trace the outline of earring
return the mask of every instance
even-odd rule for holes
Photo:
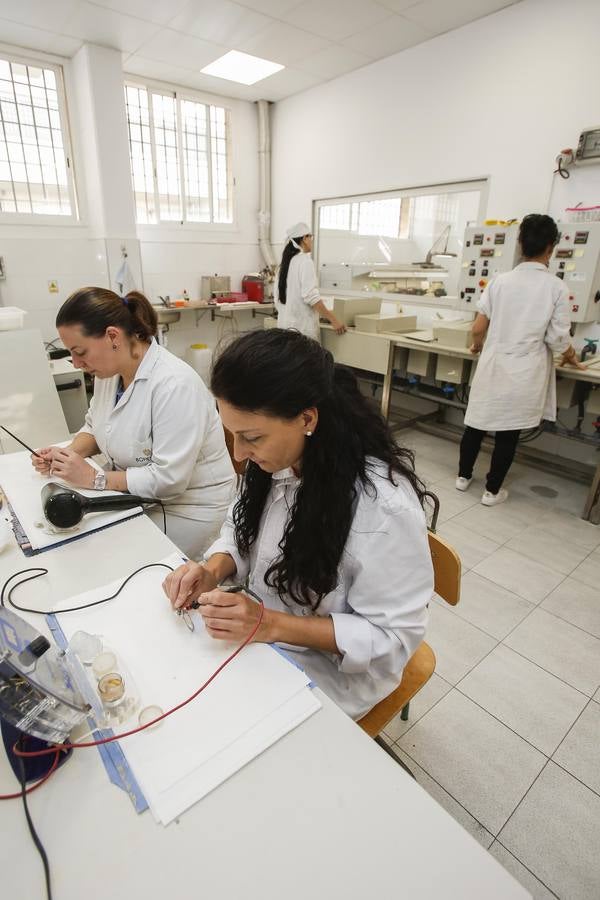
[[[117,349],[117,345],[113,344],[112,347],[112,348],[115,352]]]
[[[309,430],[305,433],[307,437],[308,437],[312,436],[313,432]]]

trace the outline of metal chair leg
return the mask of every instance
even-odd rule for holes
[[[409,711],[410,701],[402,708],[401,713],[401,720],[403,721],[407,721],[409,716]]]
[[[417,780],[412,772],[399,757],[387,743],[378,735],[374,739],[377,744],[390,756],[415,780]]]

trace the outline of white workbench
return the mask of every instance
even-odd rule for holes
[[[110,784],[96,749],[78,750],[29,801],[33,820],[49,856],[56,900],[113,898],[239,900],[299,900],[329,898],[404,897],[411,900],[525,900],[530,895],[467,833],[321,692],[323,708],[183,815],[179,821],[164,829],[147,812],[138,817],[125,793]],[[134,568],[167,555],[174,547],[146,517],[141,517],[26,561],[16,546],[0,555],[0,579],[30,565],[48,567],[49,577],[27,584],[14,598],[25,605],[45,607],[58,600],[130,573]],[[0,864],[2,894],[11,900],[31,900],[44,897],[42,866],[28,834],[21,802],[0,802]],[[17,789],[6,758],[0,750],[0,794]],[[43,631],[43,618],[31,616],[30,620]]]

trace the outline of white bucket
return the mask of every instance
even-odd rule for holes
[[[187,361],[201,377],[205,384],[208,384],[210,377],[210,372],[212,360],[212,350],[206,345],[201,343],[197,343],[192,345],[188,348],[187,355]]]

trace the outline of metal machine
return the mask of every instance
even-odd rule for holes
[[[549,264],[549,271],[563,280],[568,288],[572,323],[591,323],[600,320],[600,222],[593,222],[582,224],[559,223],[559,240]]]
[[[517,263],[519,255],[518,239],[518,223],[507,225],[480,225],[468,226],[465,231],[463,254],[458,286],[458,308],[475,313],[477,301],[491,278],[497,274],[512,270]]]

